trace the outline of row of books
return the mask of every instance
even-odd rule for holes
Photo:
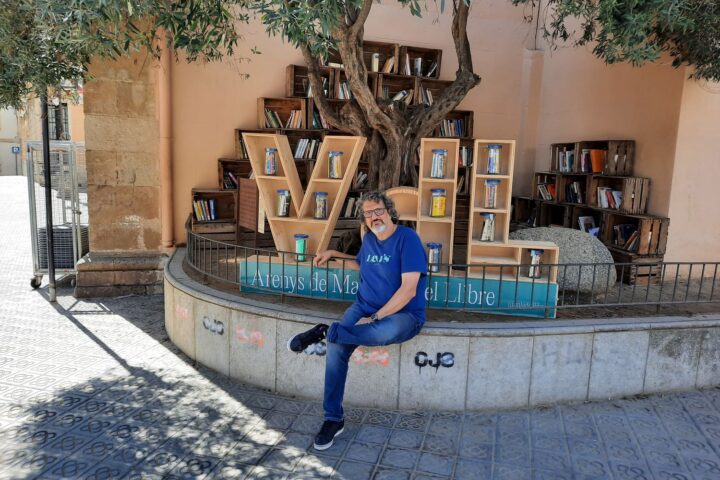
[[[413,60],[413,68],[411,69],[410,55],[406,52],[402,68],[400,73],[407,75],[412,75],[424,77],[432,77],[435,73],[437,69],[437,62],[433,62],[428,66],[427,70],[423,70],[423,57],[418,57]]]
[[[565,189],[565,202],[572,203],[583,203],[583,190],[579,181],[574,181],[574,182],[566,184]]]
[[[340,211],[340,216],[346,218],[355,218],[357,215],[357,211],[360,205],[359,198],[350,196],[346,198]]]
[[[639,241],[639,233],[635,224],[619,224],[613,226],[614,234],[614,243],[626,250],[632,252],[637,250]]]
[[[465,123],[463,119],[447,119],[442,121],[439,127],[440,131],[440,136],[447,137],[462,137],[466,136]]]
[[[555,197],[556,193],[556,188],[554,183],[538,183],[538,193],[542,200],[552,201]]]
[[[368,174],[362,171],[357,173],[355,178],[351,186],[352,189],[360,189],[365,188],[368,182]]]
[[[319,149],[321,145],[322,141],[317,139],[301,138],[298,142],[294,154],[294,159],[316,159]]]
[[[283,128],[283,124],[282,120],[277,112],[269,108],[265,108],[265,123],[267,128],[276,128],[278,129]],[[284,125],[284,128],[302,128],[303,114],[301,110],[293,110]]]
[[[472,151],[471,147],[461,146],[459,152],[458,162],[460,166],[464,166],[467,167],[472,165]]]
[[[339,99],[346,99],[348,100],[353,98],[353,97],[347,82],[346,81],[342,81],[338,86],[337,97]]]
[[[215,199],[202,199],[198,200],[193,200],[193,208],[196,221],[210,221],[217,220],[216,210],[215,205]]]
[[[608,187],[597,187],[597,205],[602,208],[619,209],[622,203],[622,191],[614,190]]]
[[[564,173],[573,171],[574,163],[574,157],[575,153],[574,150],[564,150],[558,152],[558,161],[557,163],[559,171]]]

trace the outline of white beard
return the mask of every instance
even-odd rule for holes
[[[371,231],[376,235],[381,234],[387,229],[387,226],[385,224],[381,224],[381,225],[371,227]]]

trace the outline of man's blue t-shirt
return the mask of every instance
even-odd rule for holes
[[[366,315],[370,315],[382,308],[401,286],[401,273],[417,272],[421,273],[417,286],[415,297],[408,302],[399,312],[407,312],[425,318],[425,302],[427,258],[421,241],[415,230],[397,224],[396,229],[390,237],[380,242],[371,231],[364,236],[357,260],[360,266],[360,284],[357,294],[357,303]]]

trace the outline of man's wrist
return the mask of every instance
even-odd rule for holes
[[[376,312],[370,316],[371,321],[375,321],[379,320],[378,313]]]

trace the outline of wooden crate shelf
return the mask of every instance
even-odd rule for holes
[[[237,184],[235,182],[248,177],[252,171],[249,160],[243,159],[238,159],[220,158],[218,161],[218,185],[220,189],[227,190],[234,190],[238,188]]]
[[[576,142],[556,143],[551,145],[551,171],[558,173],[592,173],[609,175],[626,176],[632,175],[635,150],[635,142],[631,140],[585,140]],[[602,161],[593,164],[591,157],[591,150],[602,152],[598,158]]]
[[[416,85],[416,93],[415,104],[425,104],[430,105],[440,97],[446,88],[452,84],[452,81],[447,81],[423,78],[418,81]],[[427,102],[430,98],[433,102]],[[428,96],[426,92],[431,92]]]
[[[313,96],[310,87],[308,68],[305,66],[291,64],[286,67],[286,80],[285,85],[286,89],[285,93],[286,97],[303,97],[305,98]],[[335,78],[335,69],[328,67],[320,67],[320,73],[321,77],[325,83],[326,96],[332,96]]]
[[[661,283],[663,270],[662,263],[663,258],[662,255],[645,256],[637,255],[615,247],[609,246],[608,248],[612,256],[614,261],[621,265],[616,265],[616,270],[619,281],[631,285],[656,285]]]
[[[276,98],[260,97],[257,102],[258,116],[258,128],[268,128],[281,129],[288,128],[287,123],[293,111],[299,111],[300,124],[298,128],[305,129],[307,124],[307,103],[305,99],[301,98]],[[273,111],[279,116],[281,124],[276,126],[270,123],[265,114],[266,109]]]
[[[639,235],[637,246],[634,250],[628,253],[634,253],[640,255],[662,255],[665,253],[669,224],[669,218],[647,215],[638,215],[614,213],[605,211],[603,215],[603,225],[600,238],[607,246],[615,246],[623,250],[627,250],[622,245],[618,245],[618,241],[615,227],[619,225],[632,225],[634,229],[628,227],[628,235],[631,234],[631,230],[636,230]]]
[[[565,173],[557,176],[556,188],[557,192],[557,203],[586,204],[589,197],[587,193],[591,191],[589,188],[589,174],[573,174]]]
[[[445,119],[441,123],[434,131],[434,136],[438,137],[457,138],[464,138],[468,139],[472,138],[473,132],[473,121],[474,111],[455,110],[447,114]]]
[[[387,60],[391,57],[394,57],[393,67],[388,73],[397,73],[397,69],[399,52],[399,45],[393,43],[389,43],[372,41],[363,41],[363,59],[367,69],[368,73],[374,72],[378,73],[382,72]],[[378,54],[378,69],[373,71],[372,64],[373,54]]]
[[[416,78],[402,75],[378,74],[377,85],[375,93],[376,97],[383,100],[392,101],[396,95],[403,91],[407,92],[407,97],[397,101],[404,101],[407,105],[414,104],[416,100],[417,86],[418,82]]]
[[[557,200],[558,184],[559,174],[551,172],[537,172],[533,174],[532,191],[531,195],[533,199],[556,202]],[[546,191],[550,194],[552,198],[544,198],[542,194],[541,195],[540,185],[545,185]]]
[[[401,46],[399,52],[399,63],[397,73],[435,79],[439,78],[441,64],[442,50],[438,49],[425,48],[412,46]],[[415,71],[415,59],[422,58],[421,72]],[[433,72],[428,74],[434,63],[436,66]],[[410,72],[405,71],[407,62],[409,64]]]
[[[602,175],[592,175],[590,179],[590,183],[588,199],[588,205],[592,207],[601,208],[598,196],[598,188],[610,188],[613,190],[620,191],[622,196],[622,201],[617,210],[624,213],[637,214],[642,214],[646,212],[647,206],[647,202],[650,190],[650,179],[639,177],[608,176]]]
[[[220,241],[235,241],[237,230],[237,190],[232,190],[193,188],[191,191],[191,226],[193,233],[199,234],[205,237]],[[195,206],[195,202],[210,202],[214,202],[215,218],[211,219],[197,214]],[[205,203],[209,207],[209,203]]]

